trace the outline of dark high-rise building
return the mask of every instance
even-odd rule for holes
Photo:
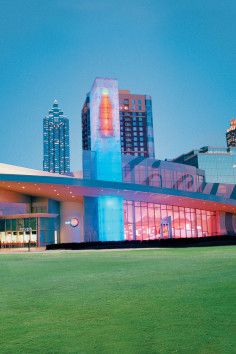
[[[129,90],[119,90],[119,105],[120,123],[121,145],[121,150],[123,154],[136,155],[134,156],[155,157],[154,148],[153,123],[152,114],[152,101],[150,96],[138,94],[131,94]]]
[[[62,174],[66,174],[70,172],[70,157],[69,134],[69,120],[63,115],[63,111],[59,108],[57,100],[55,100],[52,108],[44,119],[43,122],[43,149],[44,153],[43,166],[43,170],[45,171]]]
[[[89,93],[88,93],[82,109],[82,149],[85,150],[91,150],[91,135],[90,116],[90,97]]]
[[[228,147],[236,147],[236,119],[231,119],[230,122],[230,126],[226,133],[227,148]]]
[[[136,156],[155,157],[154,148],[153,126],[152,111],[152,101],[150,96],[137,94],[132,94],[127,90],[119,90],[119,105],[120,127],[121,153]],[[88,93],[82,109],[82,138],[83,150],[91,150],[91,138],[90,115],[90,98]]]

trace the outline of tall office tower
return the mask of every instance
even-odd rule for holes
[[[121,144],[121,150],[123,154],[127,154],[136,156],[153,157],[155,156],[154,149],[153,123],[152,114],[152,101],[150,96],[137,94],[133,94],[128,90],[119,90],[119,106],[120,122]]]
[[[152,114],[152,101],[150,96],[144,95],[132,94],[127,90],[119,90],[119,106],[120,128],[120,132],[121,150],[122,154],[135,155],[133,156],[155,157],[154,148],[153,123]],[[82,109],[82,136],[83,150],[91,150],[91,137],[90,114],[90,98],[88,94]]]
[[[227,129],[226,135],[227,147],[236,147],[236,119],[231,119],[230,121],[230,125],[229,129]]]
[[[69,135],[69,120],[63,115],[63,111],[59,108],[57,100],[55,100],[52,108],[49,112],[47,117],[44,118],[43,123],[43,147],[44,153],[43,166],[43,170],[45,171],[62,174],[66,174],[70,172],[70,158]]]

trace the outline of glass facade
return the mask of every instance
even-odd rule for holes
[[[174,237],[172,238],[193,238],[217,235],[216,223],[216,213],[214,212],[204,210],[167,205],[163,205],[144,202],[124,201],[124,218],[125,240],[149,240]],[[167,228],[170,230],[164,230],[163,225]]]
[[[180,190],[195,191],[201,191],[202,185],[205,180],[204,172],[192,166],[187,166],[183,164],[177,164],[172,162],[157,160],[149,158],[142,159],[142,157],[136,158],[129,156],[122,156],[122,165],[123,181],[127,183],[144,184],[142,185],[154,186],[162,188],[171,188]]]
[[[0,219],[0,243],[2,248],[7,247],[24,247],[28,246],[29,240],[32,247],[37,245],[37,240],[38,234],[37,236],[38,229],[37,218],[18,218],[16,219]]]
[[[91,150],[95,153],[94,157],[89,158],[89,154],[83,154],[83,165],[86,169],[84,175],[88,176],[88,171],[92,172],[93,178],[98,180],[122,182],[122,166],[120,138],[119,109],[118,88],[118,80],[97,78],[94,82],[89,96],[90,108],[89,119],[91,127],[90,136]],[[94,224],[98,228],[93,232],[99,235],[99,240],[103,241],[110,240],[116,241],[124,239],[123,214],[123,198],[115,196],[100,196],[94,198],[93,209],[97,208],[97,214],[93,217],[98,219]],[[91,204],[85,203],[85,213],[90,213]],[[85,224],[85,234],[89,234],[91,226]],[[86,208],[90,204],[89,210]],[[114,234],[114,227],[116,231]]]
[[[154,157],[154,143],[153,130],[152,107],[152,101],[150,96],[142,95],[136,95],[132,94],[127,90],[119,90],[119,119],[120,141],[120,145],[122,154],[132,155],[137,156]],[[83,150],[90,150],[94,148],[91,145],[91,132],[93,128],[91,124],[91,99],[89,94],[88,94],[82,109],[82,140]]]
[[[176,162],[189,165],[194,166],[205,171],[206,182],[211,183],[223,183],[236,184],[236,148],[232,148],[212,147],[206,146],[198,150],[194,150],[186,154],[185,153],[172,161]]]
[[[4,218],[0,219],[0,245],[2,248],[7,247],[27,247],[30,240],[31,246],[43,246],[55,242],[55,233],[58,230],[57,221],[55,218],[40,217],[31,217],[25,218]]]
[[[199,167],[205,170],[206,182],[236,184],[236,148],[230,150],[230,152],[224,154],[220,153],[204,154],[198,154],[198,163]]]

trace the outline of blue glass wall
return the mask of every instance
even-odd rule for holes
[[[123,198],[106,196],[98,198],[98,209],[99,221],[98,219],[99,225],[99,241],[120,241],[124,239],[124,231],[123,208]]]
[[[198,163],[199,167],[205,171],[206,182],[211,182],[235,184],[236,182],[236,149],[231,149],[230,153],[217,153],[213,154],[206,153],[198,153]]]

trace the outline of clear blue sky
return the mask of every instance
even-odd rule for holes
[[[89,0],[0,0],[0,130],[0,162],[9,163],[42,169],[42,121],[56,97],[70,121],[71,136],[71,163],[73,171],[81,168],[81,108],[86,94],[89,90],[95,77],[100,76],[118,78],[120,88],[129,89],[133,92],[151,94],[153,101],[153,112],[154,120],[156,156],[161,159],[175,157],[194,148],[206,145],[225,146],[225,133],[229,119],[236,116],[236,1],[204,0]]]

